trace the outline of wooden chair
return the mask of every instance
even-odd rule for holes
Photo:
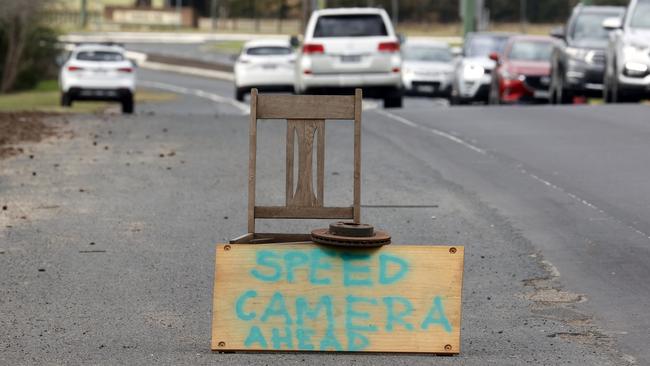
[[[248,233],[232,240],[231,243],[262,243],[311,241],[311,234],[256,233],[255,228],[256,219],[351,219],[356,223],[360,223],[361,126],[362,104],[362,89],[355,89],[355,96],[269,95],[259,95],[256,88],[251,90],[250,112],[248,199]],[[256,206],[256,185],[257,121],[265,119],[287,119],[286,164],[286,206]],[[354,120],[354,173],[353,204],[349,207],[325,207],[324,200],[325,120]],[[298,179],[294,188],[294,154],[296,143],[298,147]],[[313,155],[315,150],[317,160],[316,169],[317,177],[315,192],[313,185]]]

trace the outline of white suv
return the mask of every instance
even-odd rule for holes
[[[72,51],[67,61],[62,65],[59,76],[59,84],[61,92],[61,105],[67,107],[71,106],[74,100],[108,100],[117,101],[121,103],[123,113],[132,114],[134,109],[135,78],[135,64],[126,58],[123,48],[115,45],[93,44],[76,46]]]
[[[604,85],[604,100],[609,103],[624,102],[636,102],[642,99],[650,97],[650,0],[631,0],[623,21],[617,18],[611,18],[604,21],[602,26],[612,31],[606,57],[606,67]]]
[[[362,88],[365,96],[384,99],[384,108],[402,107],[402,90],[400,41],[387,14],[383,9],[367,8],[342,8],[320,10],[313,12],[306,28],[302,49],[296,64],[296,77],[295,88],[297,93],[340,93],[352,92],[354,88]]]

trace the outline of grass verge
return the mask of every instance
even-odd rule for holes
[[[2,95],[0,95],[0,111],[5,112],[28,111],[67,113],[91,113],[100,112],[107,108],[111,103],[109,102],[75,102],[71,108],[64,108],[60,106],[60,95],[57,80],[48,80],[40,83],[32,90]],[[173,100],[176,96],[171,93],[159,92],[155,91],[138,89],[136,93],[136,103],[143,102],[161,102]]]

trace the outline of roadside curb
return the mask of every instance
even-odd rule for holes
[[[151,70],[173,72],[188,75],[203,77],[207,77],[221,80],[234,81],[234,73],[226,71],[212,70],[204,68],[180,65],[168,63],[149,61],[149,55],[140,52],[130,51],[126,52],[127,57],[136,61],[139,67]]]

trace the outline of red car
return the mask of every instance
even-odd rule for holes
[[[490,104],[519,103],[528,102],[547,103],[549,99],[550,73],[550,62],[553,46],[557,41],[551,37],[541,36],[512,36],[506,45],[502,57],[495,53],[490,54],[490,58],[498,63],[493,73],[489,99]]]

